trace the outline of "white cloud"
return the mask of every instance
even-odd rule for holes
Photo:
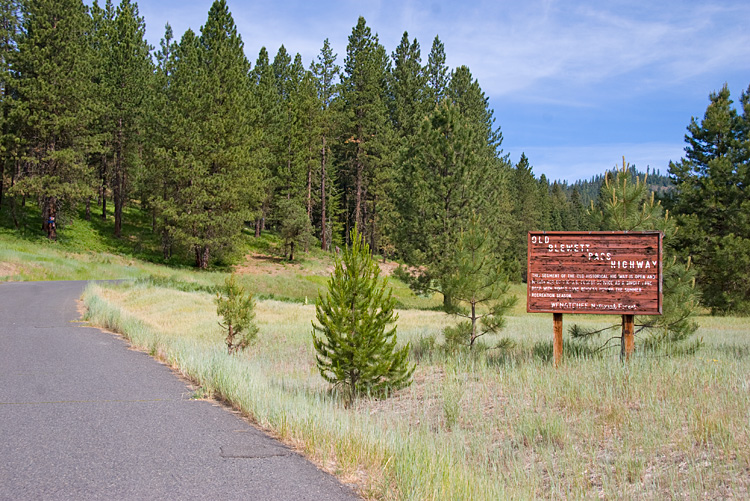
[[[750,5],[740,4],[728,8],[704,7],[700,4],[683,8],[668,3],[652,2],[648,10],[635,8],[629,3],[623,8],[610,8],[610,2],[598,2],[576,8],[567,3],[536,2],[515,10],[504,2],[499,2],[494,10],[489,4],[482,4],[468,17],[445,22],[447,28],[453,24],[457,29],[447,30],[444,39],[448,52],[454,54],[454,59],[470,66],[486,91],[495,96],[511,95],[529,99],[552,92],[564,92],[568,89],[595,88],[597,84],[638,72],[642,85],[666,87],[692,77],[730,67],[750,69],[750,35],[744,21],[750,18]]]

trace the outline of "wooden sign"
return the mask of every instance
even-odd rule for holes
[[[527,312],[534,312],[604,314],[641,315],[658,315],[662,313],[662,232],[528,232]]]

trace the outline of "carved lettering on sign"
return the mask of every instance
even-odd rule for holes
[[[661,314],[662,302],[662,234],[658,232],[528,232],[527,312],[617,314]]]

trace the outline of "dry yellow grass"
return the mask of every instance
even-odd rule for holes
[[[258,344],[230,363],[242,375],[237,384],[238,395],[243,385],[264,393],[262,403],[239,404],[246,412],[337,474],[360,485],[369,497],[404,499],[436,499],[442,493],[452,499],[599,497],[610,499],[719,498],[748,498],[750,485],[750,322],[746,319],[702,317],[700,332],[707,346],[695,356],[662,358],[639,354],[627,367],[620,364],[615,353],[591,360],[568,359],[558,371],[531,355],[534,343],[551,340],[551,315],[527,315],[516,311],[503,334],[518,342],[512,357],[499,354],[449,356],[436,352],[420,360],[412,386],[385,400],[360,400],[354,408],[344,410],[329,394],[316,369],[310,335],[315,306],[261,300],[256,309],[260,331]],[[170,343],[191,343],[190,356],[215,360],[223,347],[212,295],[143,287],[123,287],[90,292],[148,326],[170,350]],[[399,310],[399,337],[405,342],[433,336],[440,340],[440,331],[453,320],[440,312]],[[592,325],[612,319],[566,316],[566,323],[576,320]]]

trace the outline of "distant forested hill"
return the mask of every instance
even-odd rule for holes
[[[592,200],[596,201],[601,189],[607,175],[615,172],[616,168],[591,177],[590,179],[584,180],[578,180],[571,184],[566,181],[560,182],[566,193],[571,196],[574,189],[578,191],[582,202],[585,207],[589,207]],[[637,166],[629,166],[629,171],[633,180],[638,176],[642,179],[646,178],[650,190],[660,193],[670,190],[673,186],[668,175],[662,174],[660,170],[652,170],[648,166],[645,173],[637,169]]]

